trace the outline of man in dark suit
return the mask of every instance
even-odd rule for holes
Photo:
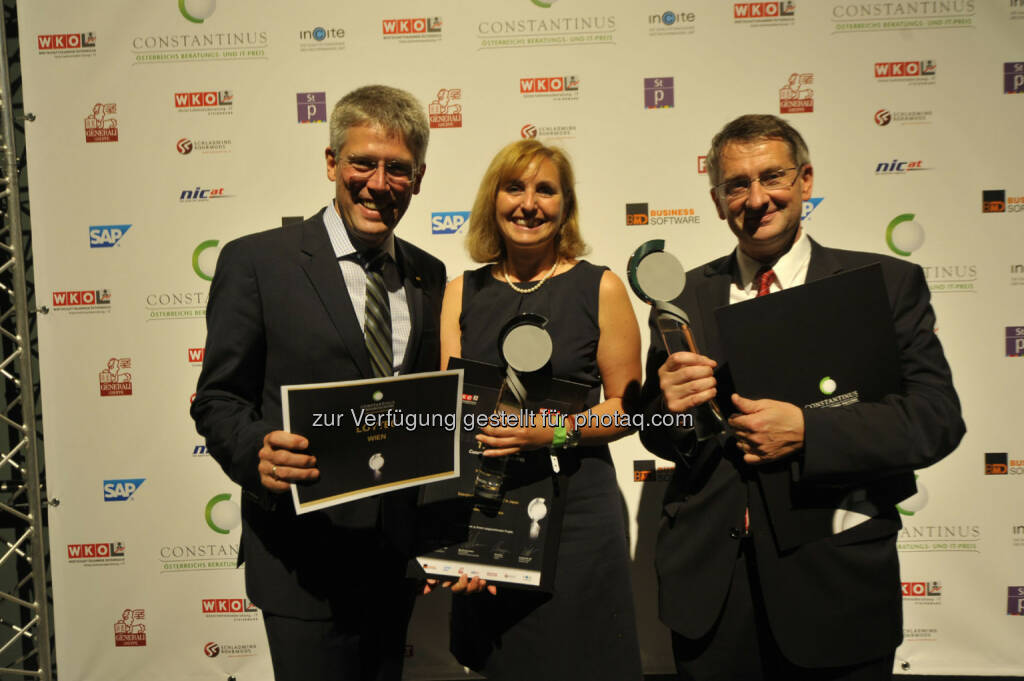
[[[775,116],[747,115],[730,122],[714,139],[707,160],[712,199],[739,242],[733,253],[688,272],[684,293],[674,302],[690,315],[701,353],[681,352],[668,356],[653,325],[644,394],[648,412],[683,413],[716,399],[734,434],[698,441],[692,429],[644,429],[640,435],[647,449],[677,463],[667,491],[656,553],[661,619],[671,628],[676,665],[682,679],[889,680],[896,648],[902,640],[901,595],[896,539],[900,523],[895,504],[915,492],[913,470],[934,463],[954,449],[965,431],[949,368],[934,330],[935,320],[921,267],[888,256],[823,248],[802,232],[802,203],[811,197],[813,171],[805,142],[796,130]],[[893,314],[903,389],[876,402],[813,410],[773,399],[751,399],[729,392],[727,363],[713,314],[715,308],[814,280],[879,261]],[[830,514],[846,499],[858,501],[844,523],[823,531],[809,520],[823,509]],[[782,495],[771,494],[771,486],[782,484]]]
[[[337,186],[333,203],[305,222],[242,237],[223,247],[212,283],[207,314],[208,333],[204,363],[191,413],[214,458],[242,489],[242,548],[248,597],[263,611],[276,680],[400,679],[405,635],[413,600],[413,586],[403,578],[413,539],[417,490],[403,490],[296,517],[288,485],[317,479],[316,456],[302,436],[282,431],[281,386],[436,370],[439,364],[439,311],[446,278],[442,262],[392,234],[423,179],[429,126],[421,105],[407,92],[383,86],[364,86],[338,101],[330,118],[330,146],[326,151],[327,177]]]

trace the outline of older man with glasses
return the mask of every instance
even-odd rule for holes
[[[693,429],[644,429],[640,436],[648,450],[677,463],[666,497],[656,553],[661,618],[671,629],[677,668],[682,680],[889,680],[896,648],[902,640],[901,593],[896,541],[899,518],[890,498],[854,528],[809,537],[795,547],[780,543],[779,527],[804,522],[796,510],[819,492],[900,481],[902,489],[913,489],[913,469],[933,463],[954,449],[965,431],[950,371],[938,340],[926,280],[920,266],[886,256],[825,248],[806,236],[801,226],[802,204],[811,197],[814,175],[807,147],[801,135],[785,121],[771,115],[745,115],[729,123],[714,138],[707,159],[712,201],[738,241],[734,252],[688,272],[684,292],[674,303],[691,314],[701,353],[666,351],[653,324],[644,393],[648,411],[683,413],[714,400],[727,416],[731,435],[699,439]],[[877,403],[811,410],[784,401],[718,393],[720,368],[727,362],[712,310],[870,264],[879,262],[891,305],[903,388]],[[789,492],[784,503],[764,492],[762,476],[769,470],[793,466],[800,476],[786,477]]]
[[[291,484],[318,479],[317,461],[305,438],[282,430],[281,386],[388,376],[439,368],[439,313],[446,277],[443,263],[393,234],[424,176],[429,124],[422,107],[407,91],[376,85],[356,89],[337,102],[330,119],[330,144],[325,153],[327,178],[335,185],[333,201],[305,222],[242,237],[223,247],[210,290],[205,358],[191,413],[211,453],[231,479],[242,487],[243,528],[239,561],[245,561],[247,595],[263,612],[276,681],[400,680],[405,636],[414,597],[414,585],[405,579],[406,563],[413,549],[417,489],[403,490],[297,516],[287,493]]]

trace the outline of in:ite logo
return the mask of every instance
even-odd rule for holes
[[[985,453],[985,475],[1008,475],[1008,453],[1003,453]]]

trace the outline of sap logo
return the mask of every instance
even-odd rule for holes
[[[823,200],[823,197],[813,197],[803,202],[803,206],[801,218],[802,221],[806,221],[810,218],[811,214]]]
[[[146,478],[139,478],[135,479],[122,479],[104,480],[103,487],[104,500],[108,502],[113,501],[123,501],[131,499],[136,490],[141,486]]]
[[[131,226],[130,224],[122,225],[99,225],[89,226],[90,248],[100,248],[111,247],[117,244],[123,235],[128,231]]]
[[[431,214],[431,230],[433,234],[455,234],[468,220],[470,215],[470,211],[455,211],[453,212],[435,212]]]

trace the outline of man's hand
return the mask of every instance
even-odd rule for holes
[[[689,352],[678,352],[670,355],[658,370],[659,382],[665,404],[668,410],[675,413],[682,413],[711,400],[717,393],[717,383],[712,370],[718,365],[715,361],[705,356]]]
[[[731,400],[741,413],[732,415],[729,419],[729,424],[735,432],[738,447],[743,454],[744,461],[749,464],[761,464],[780,459],[804,447],[804,422],[802,410],[794,404],[769,399],[751,400],[734,393]]]
[[[289,432],[279,430],[268,433],[264,438],[263,446],[260,450],[258,468],[261,484],[273,493],[282,493],[288,491],[292,482],[312,481],[318,479],[319,473],[314,456],[296,453],[307,448],[309,443],[306,438]]]

